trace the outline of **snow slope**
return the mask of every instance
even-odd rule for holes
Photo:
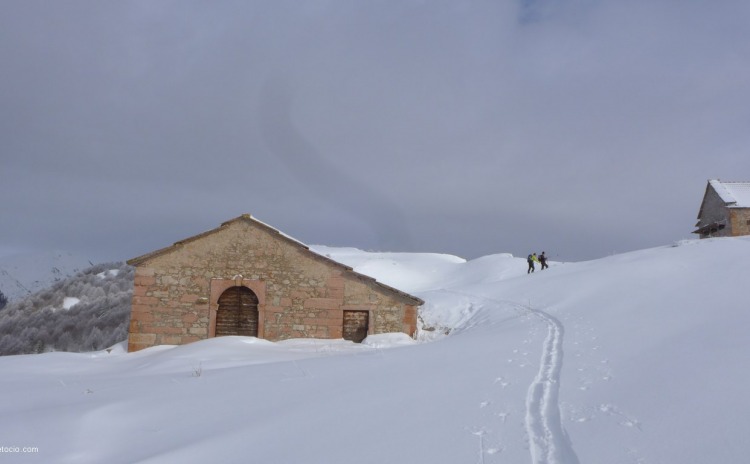
[[[314,246],[315,250],[426,300],[422,318],[429,329],[415,342],[394,334],[369,337],[362,346],[339,340],[298,340],[276,343],[251,338],[225,337],[178,347],[158,347],[127,355],[119,345],[111,351],[85,354],[53,353],[0,358],[0,432],[7,462],[134,463],[234,462],[239,463],[569,463],[735,463],[748,461],[743,441],[750,431],[747,362],[750,319],[745,288],[750,250],[749,238],[728,238],[686,242],[580,263],[552,263],[551,268],[527,276],[525,260],[500,254],[469,261],[438,254],[385,254]]]

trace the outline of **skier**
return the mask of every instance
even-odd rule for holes
[[[536,253],[531,253],[533,254],[528,255],[527,260],[529,267],[527,271],[527,274],[531,273],[535,271],[535,262],[539,262]]]
[[[543,270],[549,267],[547,264],[547,258],[544,251],[543,251],[539,257],[539,261],[541,264],[541,270]]]

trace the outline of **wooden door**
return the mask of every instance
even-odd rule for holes
[[[343,339],[354,341],[356,343],[361,343],[368,334],[369,320],[369,311],[345,311],[343,313]]]
[[[244,336],[258,336],[258,298],[249,288],[242,286],[235,286],[228,289],[219,297],[216,324],[215,336],[237,335]]]

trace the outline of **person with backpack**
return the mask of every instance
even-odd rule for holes
[[[544,251],[543,251],[539,257],[539,261],[541,265],[541,270],[543,270],[549,267],[547,264],[547,258]]]
[[[533,254],[528,255],[527,260],[529,267],[527,271],[527,274],[531,273],[535,271],[535,262],[538,262],[538,257],[537,259],[536,253],[531,253]]]

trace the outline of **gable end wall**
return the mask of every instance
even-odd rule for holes
[[[700,228],[715,223],[721,223],[725,224],[725,228],[711,234],[714,237],[731,236],[731,227],[728,209],[722,199],[710,184],[708,184],[699,215],[699,220],[695,227]]]

